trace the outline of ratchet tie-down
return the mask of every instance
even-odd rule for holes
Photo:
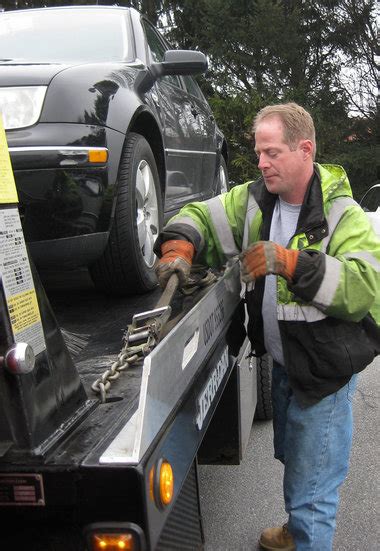
[[[118,378],[122,372],[148,355],[158,343],[165,333],[164,331],[172,313],[172,308],[170,304],[175,294],[179,284],[178,276],[174,273],[170,277],[160,298],[154,309],[134,315],[132,319],[132,323],[128,326],[123,338],[123,346],[116,361],[93,383],[91,387],[94,392],[100,395],[100,399],[102,403],[106,402],[106,394],[110,387],[112,382]],[[188,284],[180,290],[185,295],[190,295],[200,288],[205,287],[216,281],[216,275],[209,270],[195,266],[193,270]]]

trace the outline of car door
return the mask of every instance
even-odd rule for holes
[[[201,141],[202,160],[201,177],[201,191],[204,197],[209,197],[214,187],[213,185],[216,172],[217,148],[216,127],[215,119],[209,106],[198,84],[192,76],[184,76],[183,79],[190,102],[193,115],[197,117],[197,121],[199,129]]]
[[[177,210],[184,204],[192,200],[202,199],[202,169],[204,132],[201,126],[198,111],[194,109],[194,103],[185,88],[181,79],[177,76],[166,76],[158,79],[151,91],[150,96],[155,105],[162,126],[165,152],[166,168],[166,182],[165,209],[166,213]],[[152,62],[162,62],[165,51],[170,48],[153,26],[143,18],[142,22]]]

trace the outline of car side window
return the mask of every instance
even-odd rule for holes
[[[183,79],[186,89],[188,93],[198,98],[204,102],[206,101],[202,92],[199,86],[193,77],[189,76],[184,76]]]
[[[150,23],[143,18],[142,22],[148,44],[153,61],[157,63],[163,61],[164,54],[167,49],[162,39],[156,30],[149,24]],[[180,81],[177,75],[170,75],[163,77],[166,82],[170,82],[173,86],[181,87]]]

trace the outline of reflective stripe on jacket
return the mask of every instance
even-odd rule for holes
[[[312,404],[346,384],[353,372],[358,372],[371,362],[375,354],[380,352],[380,239],[376,235],[366,214],[353,199],[351,190],[344,168],[337,166],[316,164],[314,174],[304,198],[295,234],[288,244],[288,248],[301,250],[293,283],[289,285],[283,277],[277,277],[277,310],[286,366],[294,392],[301,403]],[[196,261],[211,266],[219,266],[255,241],[268,239],[273,211],[277,196],[267,192],[263,178],[233,188],[228,192],[205,202],[188,204],[168,223],[160,237],[160,241],[181,236],[193,242],[197,252]],[[264,353],[261,310],[264,282],[263,278],[247,289],[247,304],[250,318],[247,330],[257,356]]]

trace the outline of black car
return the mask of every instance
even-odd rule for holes
[[[87,265],[98,288],[115,293],[145,292],[155,286],[153,243],[163,223],[188,201],[207,199],[227,189],[227,144],[201,91],[191,75],[207,70],[207,60],[201,52],[172,50],[161,35],[143,15],[131,8],[98,6],[65,7],[0,12],[0,104],[20,201],[20,210],[26,239],[37,266],[69,268]]]

